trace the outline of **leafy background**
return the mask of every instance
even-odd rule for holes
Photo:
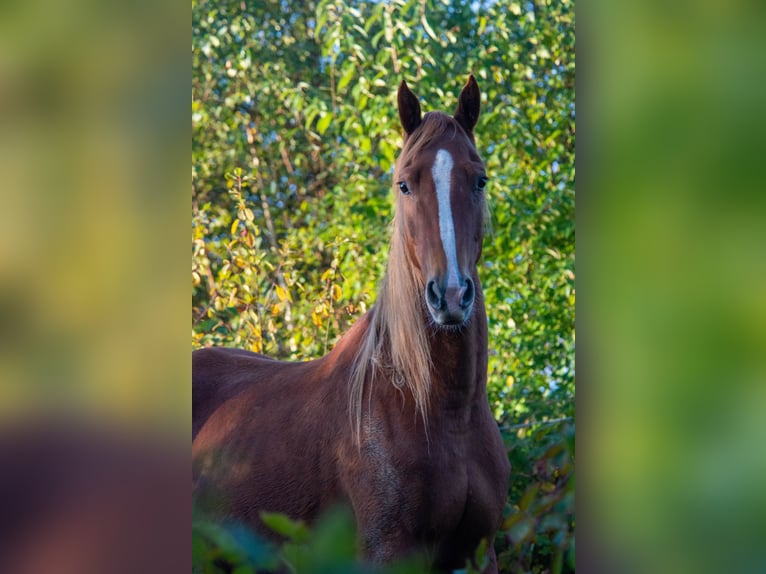
[[[402,139],[395,106],[396,86],[404,78],[419,96],[423,110],[454,111],[459,89],[473,71],[483,93],[477,143],[491,179],[488,189],[493,231],[486,236],[480,273],[487,303],[490,332],[489,398],[508,449],[512,472],[504,524],[495,541],[501,572],[561,572],[574,570],[574,377],[575,240],[574,215],[575,76],[574,5],[570,2],[475,2],[469,5],[451,1],[339,2],[194,0],[192,6],[192,347],[219,345],[241,347],[287,360],[303,360],[323,355],[349,326],[374,303],[377,283],[383,275],[392,209],[391,172]],[[259,543],[236,527],[216,526],[197,517],[194,534],[196,568],[213,572],[227,564],[249,571],[267,570],[280,560],[295,572],[315,572],[331,558],[299,561],[287,548],[263,550],[270,560],[257,559]],[[292,544],[317,557],[335,555],[298,528],[286,533]]]

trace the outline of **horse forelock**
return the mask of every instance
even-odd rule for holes
[[[350,385],[350,416],[357,443],[360,439],[365,394],[369,395],[376,381],[393,384],[399,390],[408,389],[424,422],[428,421],[428,408],[431,385],[431,351],[426,324],[424,304],[422,294],[425,287],[415,271],[415,264],[408,250],[401,218],[395,212],[387,269],[370,321],[353,364]],[[424,149],[434,144],[437,139],[453,140],[462,136],[473,148],[473,143],[453,117],[439,112],[430,112],[425,115],[421,124],[406,140],[395,169],[395,182],[400,170],[411,164]]]
[[[395,167],[394,182],[399,181],[401,171],[413,163],[416,158],[420,156],[424,149],[433,145],[436,140],[452,141],[458,138],[463,138],[475,149],[474,143],[457,121],[453,117],[441,112],[428,112],[424,116],[421,124],[406,140]]]

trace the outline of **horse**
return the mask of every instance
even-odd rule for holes
[[[487,399],[488,336],[486,311],[478,272],[486,215],[486,172],[475,145],[474,129],[480,113],[480,91],[473,74],[461,90],[455,115],[434,111],[422,114],[418,98],[402,80],[397,96],[399,118],[403,129],[403,146],[394,168],[395,211],[387,267],[374,306],[353,324],[326,356],[305,362],[284,362],[243,350],[211,347],[193,351],[193,451],[195,496],[212,516],[244,522],[261,534],[270,535],[258,516],[265,510],[310,522],[337,503],[349,505],[354,515],[360,555],[369,563],[378,564],[417,554],[428,556],[430,569],[440,572],[464,568],[483,539],[487,542],[486,573],[498,572],[493,540],[501,521],[510,475],[509,459]]]

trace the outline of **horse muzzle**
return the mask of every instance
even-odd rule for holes
[[[467,321],[471,313],[475,297],[475,290],[474,283],[470,277],[460,277],[457,285],[446,285],[434,279],[429,280],[426,289],[425,297],[428,309],[435,322],[440,325],[462,325]]]

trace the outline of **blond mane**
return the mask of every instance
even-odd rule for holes
[[[404,227],[398,214],[402,195],[397,195],[387,270],[381,285],[376,303],[370,312],[370,321],[351,368],[349,412],[355,439],[359,445],[365,389],[371,389],[379,375],[385,373],[383,380],[389,380],[399,391],[409,390],[427,429],[429,399],[431,386],[431,352],[421,299],[425,287],[414,271],[415,266],[407,250]],[[398,182],[401,170],[408,166],[419,153],[437,137],[453,138],[465,133],[453,118],[440,112],[430,112],[424,115],[422,123],[406,140],[395,167],[394,182]]]

